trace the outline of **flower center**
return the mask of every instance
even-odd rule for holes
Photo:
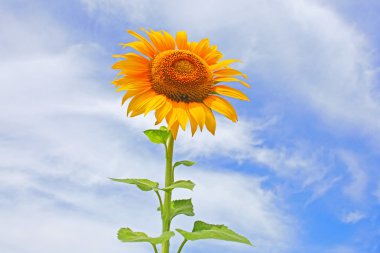
[[[153,59],[151,68],[152,88],[156,93],[164,95],[174,101],[180,102],[180,101],[188,103],[191,102],[201,102],[209,95],[213,81],[212,74],[206,62],[197,55],[185,50],[168,50],[159,54]]]

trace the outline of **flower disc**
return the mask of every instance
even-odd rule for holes
[[[152,84],[152,88],[156,93],[164,95],[174,101],[179,102],[181,101],[186,103],[193,102],[201,102],[209,95],[213,83],[212,74],[207,64],[203,59],[191,52],[183,50],[168,50],[159,54],[153,59],[151,71]]]

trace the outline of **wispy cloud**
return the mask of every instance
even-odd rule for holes
[[[346,184],[343,190],[346,195],[352,200],[358,202],[363,201],[366,193],[368,182],[368,176],[365,168],[362,168],[360,164],[361,164],[359,160],[354,154],[346,152],[340,152],[341,159],[343,160],[346,165],[346,169],[350,176],[350,182]]]
[[[342,222],[346,223],[350,223],[354,224],[354,223],[358,222],[363,219],[367,217],[366,216],[365,214],[361,212],[356,210],[356,211],[349,212],[343,215],[341,219],[342,219]]]

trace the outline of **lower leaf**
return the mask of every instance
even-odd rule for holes
[[[192,241],[206,239],[213,239],[229,241],[237,242],[252,245],[250,241],[246,238],[229,229],[227,226],[221,225],[215,225],[206,223],[202,221],[197,221],[194,223],[193,232],[188,232],[184,230],[180,229],[175,230],[180,233],[186,240],[190,240]]]
[[[163,233],[158,237],[150,237],[144,233],[142,232],[135,232],[133,231],[129,228],[120,228],[118,232],[118,239],[123,242],[148,242],[155,245],[157,244],[161,244],[166,241],[167,241],[172,237],[176,234],[172,231],[168,231]]]

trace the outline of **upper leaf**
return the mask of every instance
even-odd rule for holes
[[[176,200],[172,201],[171,219],[180,214],[186,215],[188,216],[192,216],[196,215],[194,213],[193,206],[191,200],[192,199],[183,199],[181,200]]]
[[[250,241],[246,238],[229,229],[227,226],[221,225],[215,225],[206,223],[202,221],[197,221],[194,223],[193,232],[188,232],[181,229],[176,229],[185,239],[195,241],[193,240],[210,239],[216,239],[220,240],[231,241],[252,245]]]
[[[173,166],[173,169],[178,166],[181,165],[188,166],[188,167],[193,165],[197,162],[187,160],[184,160],[176,162]]]
[[[140,232],[134,232],[129,228],[120,228],[118,232],[118,239],[123,242],[148,242],[152,244],[160,244],[164,242],[169,240],[171,237],[175,235],[174,232],[170,231],[165,232],[160,235],[162,236],[156,237],[150,237],[145,234],[146,233]]]
[[[111,178],[111,180],[115,181],[129,184],[133,184],[137,186],[140,189],[144,191],[158,190],[159,183],[158,182],[154,182],[150,180],[146,179],[117,179]]]
[[[178,180],[171,185],[167,187],[161,189],[165,191],[170,190],[176,188],[183,188],[191,190],[193,190],[193,189],[195,185],[191,180]]]
[[[171,202],[171,206],[170,215],[171,219],[172,219],[176,216],[181,214],[189,216],[194,216],[193,206],[191,200],[192,199],[184,199],[180,200],[175,200]],[[159,211],[162,209],[159,207],[156,209]]]
[[[151,142],[158,144],[165,144],[171,133],[166,129],[161,127],[160,129],[151,129],[144,131],[144,134],[148,137]]]

